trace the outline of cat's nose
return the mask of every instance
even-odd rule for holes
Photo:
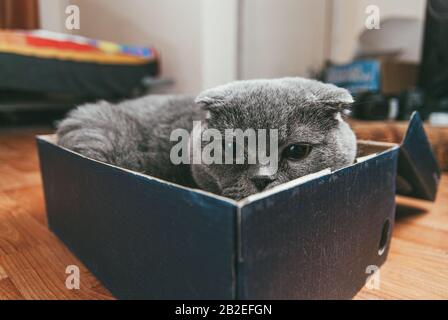
[[[251,180],[259,191],[261,191],[265,189],[269,184],[275,180],[275,177],[273,176],[261,175],[259,176],[255,176],[251,178]]]

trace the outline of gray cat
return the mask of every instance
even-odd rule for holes
[[[298,78],[281,78],[283,79],[237,81],[204,91],[197,97],[152,95],[116,104],[102,102],[81,106],[70,112],[57,128],[58,144],[91,158],[191,187],[196,187],[237,200],[260,191],[326,168],[336,169],[353,163],[356,155],[356,137],[342,117],[353,100],[347,90],[313,80]],[[173,129],[181,128],[191,131],[194,119],[203,121],[202,130],[213,128],[222,132],[226,129],[278,129],[278,170],[271,172],[264,170],[260,164],[173,164],[170,158],[171,148],[178,142],[169,140]]]

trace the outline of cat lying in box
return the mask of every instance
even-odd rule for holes
[[[166,95],[152,95],[115,104],[105,102],[83,105],[72,111],[58,126],[57,132],[59,145],[94,159],[143,173],[176,183],[205,190],[237,200],[305,175],[328,168],[336,169],[353,163],[356,155],[356,137],[343,117],[353,100],[347,90],[313,80],[298,78],[281,78],[283,79],[238,81],[206,90],[197,97]],[[226,129],[256,130],[265,129],[277,133],[276,146],[267,145],[266,153],[275,158],[276,165],[249,162],[247,154],[251,151],[246,147],[226,139],[222,139],[224,154],[228,149],[233,157],[239,152],[246,161],[228,164],[188,161],[177,164],[173,160],[173,148],[179,143],[170,138],[175,130],[183,129],[189,132],[194,131],[194,121],[200,121],[199,132],[211,129],[225,136]],[[190,150],[194,144],[203,145],[203,136],[192,134],[187,143]],[[191,151],[187,156],[187,161],[195,153]]]

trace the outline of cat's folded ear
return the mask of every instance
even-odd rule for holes
[[[340,113],[343,115],[350,113],[351,108],[351,104],[342,102],[331,102],[333,103],[324,102],[324,108],[330,113]]]
[[[326,102],[331,105],[344,104],[349,104],[353,103],[353,98],[349,91],[345,89],[329,83],[324,83],[316,80],[312,80],[300,78],[286,78],[284,81],[291,87],[295,89],[298,94],[304,96],[305,100],[320,102]]]
[[[319,108],[319,112],[322,112],[327,115],[327,116],[332,118],[342,120],[340,119],[345,120],[350,113],[351,111],[351,104],[344,102],[338,102],[332,101],[334,102],[323,102],[321,103]]]
[[[205,110],[210,111],[214,111],[225,103],[227,94],[226,94],[225,90],[221,87],[217,87],[215,88],[207,89],[201,93],[196,97],[195,102],[199,105]]]
[[[316,93],[318,97],[319,104],[323,106],[324,109],[330,113],[335,114],[341,114],[342,116],[346,115],[350,113],[351,106],[354,101],[352,96],[348,90],[331,85],[327,84],[325,88]]]

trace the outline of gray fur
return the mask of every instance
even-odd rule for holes
[[[168,140],[173,129],[183,128],[191,132],[193,119],[205,121],[205,128],[214,128],[222,132],[226,129],[279,129],[279,156],[284,147],[295,142],[310,143],[315,146],[307,157],[299,161],[279,160],[279,168],[267,189],[307,174],[329,168],[336,169],[353,163],[356,153],[356,138],[349,126],[340,115],[353,101],[351,95],[345,90],[332,85],[300,78],[282,78],[284,79],[238,81],[204,91],[196,98],[185,96],[148,96],[114,105],[106,102],[81,106],[74,110],[59,124],[57,133],[60,145],[92,158],[181,184],[193,187],[197,187],[237,200],[260,191],[252,181],[258,165],[204,165],[173,165],[170,160],[170,150],[175,143]]]

